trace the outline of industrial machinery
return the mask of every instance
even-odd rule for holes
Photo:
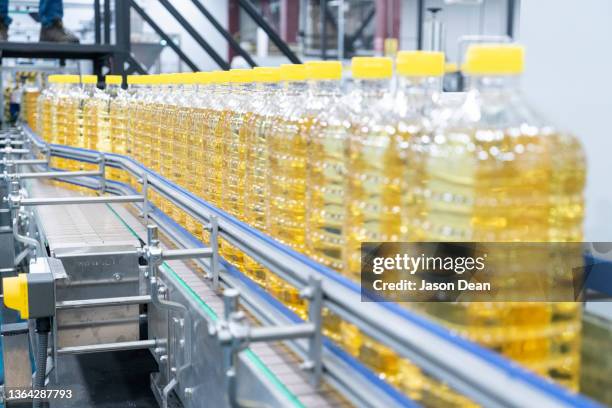
[[[500,356],[456,336],[444,328],[393,303],[362,302],[358,285],[267,237],[127,157],[43,142],[28,126],[24,125],[1,132],[0,229],[0,258],[4,287],[3,335],[5,371],[4,398],[12,387],[32,387],[32,371],[37,373],[33,386],[43,388],[46,374],[53,379],[54,388],[69,389],[71,384],[63,382],[62,366],[65,355],[141,349],[150,351],[158,366],[149,383],[160,406],[211,407],[238,406],[369,406],[373,407],[414,406],[413,402],[322,335],[322,310],[327,309],[417,365],[423,373],[482,406],[518,407],[597,406],[591,400],[568,391],[523,369]],[[218,251],[220,240],[231,244],[297,288],[309,304],[308,319],[304,321],[221,258]],[[204,245],[148,201],[154,191],[200,222],[210,238]],[[99,165],[97,170],[59,171],[48,166],[52,157]],[[128,172],[139,189],[105,178],[108,166]],[[29,357],[30,341],[38,356],[34,371]],[[7,406],[16,406],[21,401],[6,399]],[[83,196],[84,189],[97,194]]]

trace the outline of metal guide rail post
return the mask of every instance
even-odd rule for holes
[[[396,304],[362,302],[359,288],[356,284],[302,255],[286,247],[174,184],[128,157],[116,154],[106,154],[102,156],[103,165],[124,170],[143,184],[143,212],[147,212],[148,190],[152,189],[204,225],[217,221],[219,236],[292,285],[300,289],[313,290],[312,282],[320,282],[321,306],[356,326],[367,335],[391,348],[401,356],[409,359],[430,375],[484,406],[492,407],[553,406],[597,406],[592,401],[580,395],[572,394],[561,387],[533,374],[495,353],[451,334],[448,330]],[[358,404],[374,406],[385,400],[398,405],[406,400],[398,397],[396,391],[378,379],[347,371],[347,359],[331,342],[325,341],[319,358],[308,343],[302,339],[293,339],[286,343],[307,362],[311,356],[320,360],[322,378]],[[211,278],[226,286],[238,289],[249,311],[264,322],[279,327],[295,321],[262,295],[253,291],[246,278],[231,272],[231,267],[226,267],[224,271],[215,270],[216,263],[204,262],[203,266]],[[39,153],[91,163],[100,163],[100,153],[90,150],[45,143],[24,124],[22,131],[28,141]],[[249,335],[241,334],[240,317],[234,314],[234,295],[229,291],[228,313],[220,331],[227,331],[227,326],[234,325],[226,339],[234,351],[240,348],[235,339],[270,339],[276,335],[260,331],[251,331]],[[121,196],[130,196],[134,191],[126,184],[83,176],[78,183],[85,186]],[[193,242],[177,233],[174,225],[163,214],[151,213],[150,217],[170,236],[188,244]],[[310,329],[301,331],[296,329],[301,337],[311,336]]]

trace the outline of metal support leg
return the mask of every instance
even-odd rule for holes
[[[309,301],[309,321],[313,324],[315,329],[313,334],[309,339],[309,350],[308,348],[309,362],[304,367],[311,370],[311,384],[316,387],[320,385],[322,373],[322,303],[323,297],[321,283],[321,279],[310,275],[309,282],[309,286],[306,290],[305,296]]]
[[[99,163],[100,187],[100,193],[103,194],[106,190],[106,173],[105,175],[106,163],[105,156],[102,152],[100,155]]]
[[[149,211],[148,188],[148,177],[146,173],[143,173],[142,176],[142,194],[144,199],[142,209],[142,215],[145,223],[148,224],[149,216]]]
[[[219,286],[219,259],[218,236],[218,220],[216,216],[211,216],[210,221],[210,246],[212,251],[211,264],[211,275],[213,287],[214,290],[218,290]]]

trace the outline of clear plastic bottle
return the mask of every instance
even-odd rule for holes
[[[221,194],[224,188],[222,180],[223,166],[223,157],[224,135],[225,124],[227,113],[225,106],[230,98],[231,90],[229,82],[229,72],[225,71],[215,71],[210,74],[211,87],[209,87],[210,93],[210,99],[207,110],[203,129],[205,141],[205,157],[209,159],[210,170],[208,175],[203,180],[203,194],[205,199],[217,208],[221,208]],[[220,242],[221,247],[224,244]]]
[[[122,78],[120,75],[106,75],[105,80],[106,86],[105,93],[108,97],[106,106],[108,118],[108,123],[109,145],[108,152],[122,155],[126,155],[126,149],[128,122],[128,115],[127,110],[128,108],[129,96],[127,92],[121,88]],[[123,170],[112,168],[108,168],[108,174],[109,178],[116,181],[124,182],[128,182],[128,176]],[[99,128],[104,127],[104,117],[100,115],[100,110],[99,113]]]
[[[281,65],[281,76],[284,86],[284,91],[279,102],[279,119],[267,138],[269,159],[269,193],[268,232],[277,240],[300,252],[304,252],[305,223],[306,154],[306,134],[302,131],[310,127],[315,113],[310,110],[305,111],[304,107],[308,103],[306,75],[306,66],[298,64]]]
[[[246,140],[246,129],[242,125],[248,121],[252,111],[253,72],[249,69],[235,69],[228,72],[232,90],[231,97],[224,109],[226,113],[223,132],[223,157],[221,205],[222,209],[231,215],[244,221],[244,199],[246,168],[246,155],[247,151]],[[243,255],[240,251],[230,245],[223,245],[222,253],[226,259],[239,269],[244,270]]]
[[[84,141],[84,145],[82,147],[93,150],[98,150],[99,135],[98,132],[98,114],[99,100],[104,98],[104,92],[97,88],[98,79],[96,75],[82,75],[81,78],[83,90],[83,97],[81,98],[82,120],[82,132]]]
[[[39,75],[34,72],[30,72],[25,78],[23,102],[24,112],[23,118],[30,127],[35,130],[37,118],[37,101],[41,93],[41,90],[39,80]]]
[[[141,101],[142,109],[142,122],[140,140],[141,151],[139,155],[142,164],[161,175],[164,170],[168,176],[169,172],[163,167],[161,150],[163,142],[165,148],[170,149],[170,142],[163,140],[162,136],[166,134],[168,129],[167,126],[171,113],[166,110],[167,106],[165,101],[172,95],[172,82],[170,79],[170,74],[154,75],[149,78],[149,84]]]
[[[246,132],[247,159],[246,178],[246,183],[248,187],[245,191],[244,202],[244,211],[245,221],[251,226],[265,233],[267,232],[268,170],[268,153],[267,138],[278,118],[278,101],[281,91],[279,86],[280,72],[278,68],[255,67],[254,71],[257,93],[253,114],[243,126]],[[250,257],[245,256],[245,273],[261,286],[266,287],[270,272]]]
[[[173,176],[173,146],[175,139],[175,133],[177,118],[177,102],[181,88],[178,75],[173,74],[162,74],[160,78],[162,86],[162,91],[157,96],[153,105],[154,109],[153,112],[157,115],[158,131],[150,133],[154,135],[155,139],[144,147],[148,154],[151,145],[158,144],[159,148],[159,173],[167,179],[171,180]],[[175,206],[168,201],[162,198],[161,201],[161,208],[167,215],[176,217],[175,210]],[[154,123],[152,119],[149,123]],[[152,164],[155,169],[155,163]]]
[[[195,191],[194,179],[195,172],[194,161],[190,152],[196,149],[194,135],[194,127],[196,84],[197,76],[193,73],[183,73],[178,75],[178,81],[181,86],[177,89],[176,106],[176,116],[173,133],[174,139],[172,145],[173,170],[169,179],[179,186],[191,192]],[[173,206],[173,218],[184,227],[196,235],[195,220],[189,216],[176,206]]]
[[[81,112],[82,92],[82,88],[80,84],[80,77],[77,75],[62,75],[62,81],[64,84],[62,88],[62,92],[58,94],[58,99],[54,113],[56,122],[58,142],[69,146],[78,147],[84,147],[82,144],[82,116]],[[66,159],[59,159],[59,167],[68,170],[81,170],[83,166],[78,162]]]
[[[140,101],[143,96],[144,87],[142,83],[142,79],[140,75],[128,75],[127,78],[129,101],[128,108],[128,128],[126,148],[128,156],[136,160],[137,140],[141,119],[141,105]]]
[[[306,226],[306,253],[316,261],[337,271],[343,272],[343,240],[342,231],[344,220],[344,195],[346,175],[345,156],[349,133],[349,116],[345,104],[339,103],[341,95],[340,81],[342,77],[342,63],[335,61],[314,61],[305,63],[309,79],[313,81],[312,86],[318,88],[320,93],[327,93],[329,98],[336,101],[317,114],[309,138],[307,163]]]
[[[381,180],[379,172],[373,172],[371,166],[382,165],[387,158],[380,153],[394,136],[395,130],[392,113],[393,107],[393,94],[391,88],[391,78],[393,74],[393,63],[391,59],[380,57],[354,57],[351,62],[353,85],[351,90],[344,99],[348,109],[347,124],[350,128],[344,158],[344,167],[347,177],[344,194],[345,204],[342,233],[344,237],[344,274],[353,279],[358,279],[360,271],[361,258],[359,253],[362,241],[368,241],[366,233],[369,224],[365,223],[364,211],[382,213],[382,208],[378,207],[376,202],[372,202],[368,193],[390,180]],[[399,373],[399,360],[393,351],[367,336],[358,333],[355,328],[349,327],[346,331],[353,334],[343,338],[344,347],[354,351],[360,360],[378,373],[381,377],[392,381]]]
[[[201,198],[205,198],[205,180],[210,176],[210,159],[207,155],[208,147],[211,142],[212,138],[209,133],[207,122],[213,97],[213,74],[209,72],[198,72],[193,74],[193,84],[192,105],[193,109],[192,118],[192,130],[189,135],[188,143],[189,147],[188,152],[188,158],[191,177],[188,181],[189,188],[192,193]],[[201,223],[193,218],[187,217],[187,227],[194,236],[199,237],[205,242],[209,243],[209,235],[205,232]]]
[[[559,133],[536,117],[529,109],[519,94],[517,78],[523,70],[523,48],[515,45],[479,44],[468,48],[464,72],[469,76],[469,91],[463,106],[444,123],[440,123],[433,131],[413,140],[413,155],[409,159],[416,169],[409,184],[417,202],[422,202],[418,216],[413,217],[410,230],[415,240],[492,242],[562,242],[582,240],[583,196],[585,177],[584,155],[580,143],[575,138]],[[534,371],[559,381],[572,389],[577,389],[580,357],[581,304],[577,303],[481,303],[427,304],[427,310],[459,333],[518,361]],[[534,259],[531,253],[493,250],[487,253],[488,259],[528,271],[544,271],[550,266],[549,257]],[[573,265],[581,265],[581,253],[562,254]],[[562,256],[552,245],[549,256]]]
[[[46,142],[50,142],[53,134],[53,112],[54,96],[59,86],[60,75],[50,75],[47,80],[48,84],[41,94],[39,98],[40,113],[39,117],[40,119],[37,131]]]
[[[352,61],[353,87],[351,91],[345,98],[350,111],[351,136],[349,141],[346,166],[348,178],[346,188],[346,215],[344,219],[345,228],[343,232],[345,236],[344,267],[345,274],[352,279],[358,280],[361,272],[361,243],[372,237],[368,232],[369,225],[366,221],[367,213],[374,213],[374,218],[387,215],[400,209],[384,209],[379,206],[380,202],[371,202],[370,191],[378,189],[381,183],[387,183],[391,180],[383,180],[377,169],[370,167],[385,163],[385,145],[395,136],[395,129],[392,117],[393,99],[391,89],[391,78],[393,74],[393,63],[390,58],[376,57],[354,57]],[[383,143],[382,150],[377,144]]]

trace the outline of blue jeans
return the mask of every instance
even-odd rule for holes
[[[39,0],[39,14],[42,26],[50,26],[55,20],[63,18],[63,0]],[[10,24],[12,20],[8,15],[9,0],[0,0],[0,18],[6,25]]]

